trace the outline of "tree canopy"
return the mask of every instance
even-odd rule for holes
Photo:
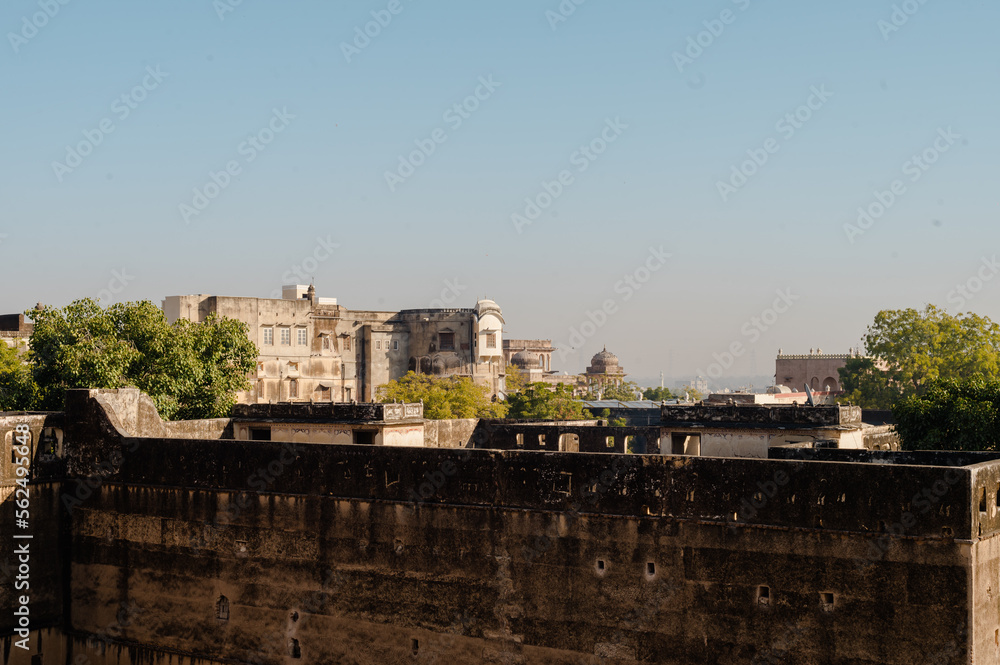
[[[674,399],[675,395],[667,388],[663,387],[651,387],[643,390],[643,396],[646,400],[659,401]]]
[[[181,320],[169,325],[162,311],[150,301],[113,304],[105,310],[93,299],[82,299],[62,308],[49,308],[27,312],[34,322],[29,355],[34,379],[39,389],[37,402],[39,409],[62,409],[65,390],[69,388],[115,388],[135,386],[150,396],[164,419],[180,419],[220,417],[228,415],[236,401],[236,392],[252,387],[248,377],[254,368],[258,352],[248,336],[246,325],[239,321],[211,316],[202,324]]]
[[[30,410],[36,402],[38,389],[31,374],[30,367],[19,353],[17,348],[10,347],[0,340],[0,411]]]
[[[996,450],[1000,437],[1000,380],[978,376],[965,379],[939,379],[930,381],[924,394],[910,396],[900,401],[893,410],[903,448],[909,450]]]
[[[469,377],[436,377],[411,371],[403,376],[377,388],[378,399],[383,403],[396,402],[424,402],[424,417],[430,419],[481,418],[503,418],[507,411],[507,403],[491,401],[489,387],[473,382]]]
[[[510,407],[508,417],[518,419],[557,420],[577,420],[591,417],[585,410],[582,403],[573,397],[573,387],[563,384],[557,384],[553,387],[540,382],[530,384],[519,392],[507,396]]]
[[[850,359],[840,371],[841,382],[845,391],[844,399],[867,407],[888,408],[909,396],[922,395],[930,383],[939,379],[967,379],[978,375],[988,379],[1000,378],[1000,326],[989,319],[970,312],[954,316],[933,305],[927,305],[923,311],[912,309],[879,311],[863,338],[868,358]]]
[[[508,394],[517,392],[521,390],[525,387],[526,382],[519,370],[515,365],[508,363],[505,369],[505,382],[506,392]]]
[[[635,381],[624,381],[619,384],[609,383],[595,383],[591,385],[585,399],[592,400],[606,400],[633,401],[638,399],[642,392],[640,387]]]

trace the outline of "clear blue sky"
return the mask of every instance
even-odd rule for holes
[[[554,359],[553,368],[578,372],[605,343],[634,377],[694,373],[736,341],[745,349],[724,374],[749,374],[754,353],[759,374],[772,374],[774,352],[842,351],[856,344],[878,309],[938,304],[1000,318],[1000,279],[990,267],[979,291],[963,303],[948,294],[997,251],[1000,51],[996,38],[1000,6],[984,0],[911,0],[905,24],[890,0],[673,2],[588,0],[557,23],[558,0],[479,2],[384,0],[345,3],[179,0],[171,2],[71,1],[41,16],[46,1],[10,0],[0,10],[0,79],[4,95],[0,141],[0,311],[15,313],[40,301],[57,306],[106,291],[116,300],[159,299],[176,294],[270,295],[293,266],[313,274],[318,291],[350,307],[391,309],[428,306],[455,282],[460,307],[486,294],[503,306],[509,337],[550,338],[563,348],[606,300],[613,311],[601,327],[584,328],[570,354]],[[565,170],[570,179],[555,200],[518,233],[511,219]],[[881,217],[849,242],[845,228],[898,179],[904,188]],[[384,175],[437,130],[443,140],[413,173],[390,188]],[[662,246],[672,256],[636,291],[616,284]],[[748,158],[748,149],[768,160],[724,201],[718,185]],[[237,173],[197,215],[181,213],[230,161]],[[342,47],[373,21],[372,12],[392,20],[348,59]],[[614,140],[592,161],[578,153],[617,119]],[[753,323],[788,288],[797,299],[766,326]],[[703,50],[680,70],[675,57],[702,33]],[[66,149],[101,140],[69,171]],[[927,148],[937,162],[907,173],[905,163]],[[318,239],[338,244],[326,260],[313,262]],[[811,100],[797,128],[777,123]],[[462,117],[451,109],[478,90],[481,96]]]

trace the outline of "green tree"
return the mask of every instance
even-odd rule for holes
[[[643,390],[643,395],[644,399],[652,401],[661,401],[673,399],[676,397],[670,390],[664,387],[651,387]]]
[[[505,367],[505,380],[506,392],[508,395],[512,393],[518,392],[524,388],[526,383],[524,378],[517,367],[509,363]]]
[[[251,388],[248,376],[255,366],[258,350],[249,338],[246,325],[239,321],[211,316],[202,324],[181,320],[170,326],[161,310],[149,301],[115,304],[104,310],[92,299],[77,300],[63,309],[51,308],[26,312],[35,322],[30,344],[34,378],[39,387],[39,401],[44,409],[62,409],[65,390],[71,388],[117,388],[133,385],[149,395],[165,419],[183,419],[221,417],[227,416],[236,400],[236,392]]]
[[[0,411],[32,410],[36,403],[38,390],[31,373],[30,367],[18,353],[18,349],[10,347],[0,340]]]
[[[632,381],[627,381],[620,384],[606,383],[595,383],[591,384],[588,391],[584,397],[588,400],[607,400],[630,401],[637,400],[642,391],[638,384]]]
[[[927,305],[923,311],[912,309],[880,311],[868,328],[863,342],[872,362],[849,362],[840,372],[842,385],[847,393],[845,398],[867,407],[885,408],[907,397],[923,394],[929,382],[941,379],[962,379],[980,375],[987,379],[1000,378],[1000,326],[989,319],[970,312],[953,316],[933,305]]]
[[[581,402],[574,399],[572,387],[564,384],[556,384],[554,388],[545,383],[537,382],[528,385],[522,391],[508,396],[510,407],[508,417],[515,419],[556,420],[578,420],[590,417],[585,411]]]
[[[878,368],[875,361],[868,357],[848,358],[844,367],[838,370],[844,395],[839,398],[838,402],[845,404],[850,403],[876,409],[890,409],[899,398],[901,392],[892,385],[889,373]]]
[[[1000,437],[1000,380],[978,376],[964,379],[940,379],[929,381],[923,395],[912,395],[901,400],[893,410],[903,448],[909,450],[996,450]]]
[[[608,385],[603,392],[603,399],[617,400],[622,401],[636,401],[642,390],[635,381],[624,381],[619,384]]]
[[[507,414],[507,403],[491,401],[488,387],[474,382],[469,377],[436,377],[411,371],[402,377],[377,388],[378,399],[383,403],[396,402],[423,402],[425,419],[482,418],[502,418]]]

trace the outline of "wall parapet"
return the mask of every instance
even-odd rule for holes
[[[822,359],[848,359],[861,356],[849,354],[780,354],[776,356],[778,360],[799,360]]]
[[[396,421],[423,418],[423,403],[343,403],[329,402],[301,403],[287,402],[268,404],[237,404],[233,406],[232,419],[237,420],[252,420],[256,421],[279,420],[306,421]]]
[[[811,406],[774,404],[739,404],[723,405],[702,403],[693,405],[680,405],[666,404],[661,406],[661,420],[664,425],[685,425],[759,427],[801,426],[814,427],[836,427],[847,426],[860,427],[862,420],[862,409],[856,406],[823,405]]]

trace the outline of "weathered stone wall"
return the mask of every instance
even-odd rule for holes
[[[63,457],[63,415],[58,413],[0,414],[0,609],[0,656],[4,665],[30,665],[32,656],[42,652],[48,662],[63,662],[61,628],[64,615],[66,582],[69,568],[67,523],[61,500],[66,465]],[[26,487],[18,487],[16,469],[22,456],[11,449],[22,447],[15,438],[17,425],[27,425],[29,429],[30,480]],[[14,646],[20,637],[13,634],[19,618],[13,615],[22,595],[29,596],[29,652]],[[27,555],[17,552],[25,546],[29,549]],[[14,534],[32,536],[15,540]],[[27,508],[16,505],[27,499]],[[20,519],[27,519],[27,528],[20,523]],[[21,569],[22,564],[27,565],[27,572]]]
[[[424,422],[424,445],[428,447],[441,448],[465,448],[471,443],[473,436],[480,421],[477,417],[472,419],[428,420]]]
[[[297,444],[277,442],[123,437],[89,391],[68,393],[65,447],[71,478],[64,484],[38,479],[33,502],[53,523],[38,527],[46,535],[42,580],[38,626],[62,626],[67,639],[44,637],[45,662],[136,663],[560,663],[595,663],[597,655],[619,659],[609,662],[848,665],[995,662],[996,584],[1000,570],[1000,453],[927,454],[832,450],[769,450],[769,460]],[[517,433],[570,433],[573,426],[514,423],[506,431],[482,422],[477,430],[505,440]],[[10,533],[9,501],[0,506],[0,534]]]
[[[882,425],[880,426],[869,426],[863,427],[861,431],[863,438],[863,447],[869,450],[880,450],[893,451],[900,450],[901,442],[899,435],[894,425]]]
[[[601,453],[624,453],[631,442],[632,453],[657,452],[660,433],[660,427],[617,427],[596,425],[593,421],[565,421],[557,424],[493,420],[480,420],[473,436],[473,444],[475,448],[498,450],[550,451]]]
[[[766,427],[785,426],[815,427],[834,426],[861,426],[861,407],[853,406],[822,405],[812,406],[742,404],[726,405],[704,404],[696,405],[661,405],[661,418],[664,425],[700,424],[706,426]]]
[[[304,662],[392,663],[434,658],[454,662],[579,663],[584,656],[615,655],[624,662],[749,663],[769,652],[782,663],[913,663],[968,631],[972,543],[982,522],[988,533],[1000,525],[969,513],[977,480],[973,470],[920,466],[431,449],[248,443],[127,439],[120,444],[128,453],[118,471],[74,513],[72,630],[78,635],[105,630],[121,603],[138,608],[121,633],[121,644],[157,645],[156,649],[112,648],[94,663],[122,663],[139,656],[165,663],[168,657],[284,663],[296,639]],[[925,513],[911,496],[940,485],[946,489]],[[967,662],[966,642],[961,639],[944,663]],[[277,460],[280,468],[260,487],[250,480]],[[229,601],[229,619],[215,618],[220,595]],[[767,605],[757,598],[766,585]]]

